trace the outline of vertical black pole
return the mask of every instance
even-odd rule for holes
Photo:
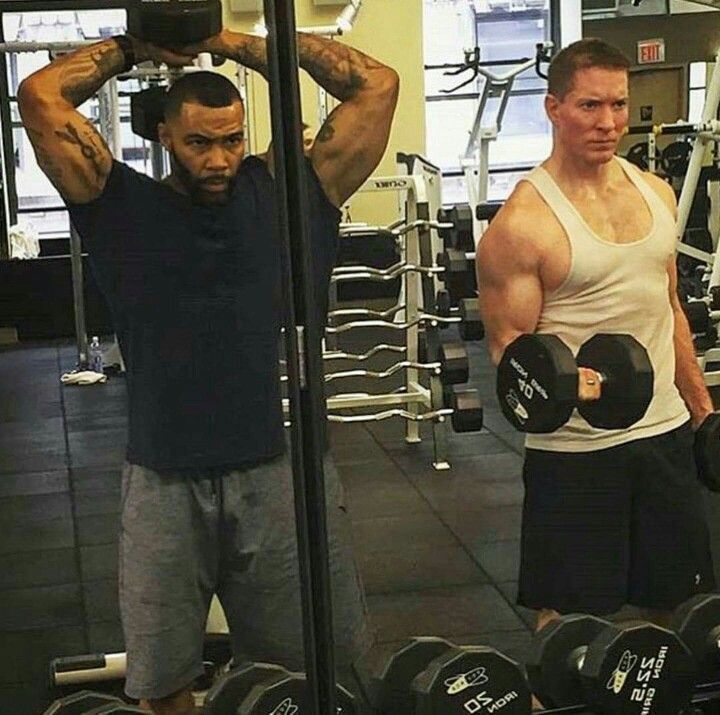
[[[286,312],[285,326],[292,428],[292,455],[303,617],[306,671],[308,680],[309,712],[319,715],[336,715],[333,634],[323,463],[325,426],[324,391],[324,376],[321,352],[322,326],[318,313],[312,267],[312,248],[310,242],[305,158],[303,153],[294,0],[263,0],[268,29],[268,56],[279,231],[284,240],[283,255],[283,277]]]
[[[2,197],[0,197],[0,259],[9,258],[9,248],[8,231],[9,227],[17,222],[18,199],[15,172],[14,143],[9,98],[11,91],[8,82],[7,59],[8,55],[0,52],[0,124],[3,128],[2,137],[5,166],[5,184],[0,179],[0,187],[7,197],[9,216],[4,216]],[[0,41],[4,41],[4,31],[2,25],[2,16],[0,12]],[[13,95],[17,88],[12,88]]]

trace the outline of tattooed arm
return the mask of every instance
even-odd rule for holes
[[[18,105],[24,126],[34,148],[38,164],[65,200],[72,203],[86,203],[96,198],[102,193],[112,165],[112,156],[106,144],[89,119],[77,111],[77,107],[93,96],[107,80],[123,71],[125,67],[125,58],[115,39],[108,39],[62,56],[24,80],[18,90]],[[133,43],[136,61],[156,59],[174,64],[186,64],[192,57],[175,55],[130,38]]]
[[[394,70],[351,47],[317,36],[300,33],[298,37],[299,64],[322,88],[342,102],[332,112],[318,133],[311,155],[311,160],[326,193],[335,206],[341,206],[362,184],[375,169],[385,152],[398,97],[399,77]],[[225,30],[203,44],[204,49],[236,61],[260,73],[267,78],[267,65],[266,42],[261,38]],[[199,44],[185,50],[202,51]]]

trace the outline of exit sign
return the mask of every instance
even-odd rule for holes
[[[637,44],[637,58],[638,64],[642,64],[661,63],[665,61],[665,43],[663,38],[640,41]]]

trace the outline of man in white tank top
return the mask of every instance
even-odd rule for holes
[[[693,594],[715,589],[709,541],[692,450],[693,430],[714,409],[695,356],[691,333],[678,299],[675,259],[675,193],[665,181],[614,156],[628,123],[628,59],[617,49],[600,40],[586,39],[566,47],[550,64],[546,110],[555,130],[552,156],[520,182],[479,243],[477,253],[479,296],[492,360],[497,365],[506,346],[522,333],[557,334],[574,352],[595,333],[630,333],[646,348],[654,369],[654,396],[645,416],[628,430],[594,429],[575,411],[568,423],[553,433],[527,435],[524,473],[525,482],[518,603],[538,611],[538,629],[562,612],[613,613],[626,604],[639,607],[648,618],[662,622],[673,608]],[[602,382],[592,369],[580,369],[579,400],[598,399]]]

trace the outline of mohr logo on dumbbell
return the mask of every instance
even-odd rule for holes
[[[621,657],[617,667],[613,672],[607,684],[607,689],[612,690],[615,694],[619,694],[623,687],[629,674],[637,661],[637,656],[626,650]]]
[[[298,706],[293,703],[292,699],[286,697],[269,715],[295,715],[298,710]]]
[[[466,673],[455,675],[445,680],[444,683],[447,687],[447,694],[452,695],[457,694],[472,686],[486,684],[488,680],[484,667],[479,667],[471,670]]]

